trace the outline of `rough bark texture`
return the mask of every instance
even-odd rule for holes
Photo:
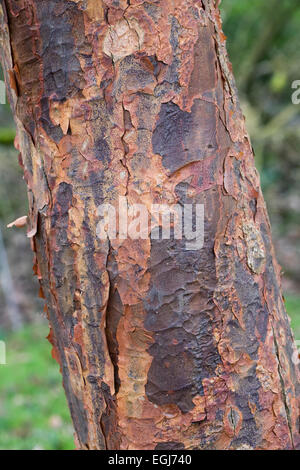
[[[35,266],[46,300],[55,356],[61,365],[63,380],[74,424],[77,446],[84,449],[290,449],[299,447],[299,375],[291,359],[294,349],[291,331],[280,291],[280,273],[274,257],[269,223],[249,140],[239,106],[234,80],[227,57],[218,8],[213,0],[73,0],[1,0],[1,22],[2,60],[18,130],[16,141],[28,186],[30,222],[29,233],[36,256]],[[100,240],[96,236],[97,206],[102,203],[117,203],[119,196],[126,196],[128,203],[142,203],[149,207],[153,203],[200,203],[205,205],[205,245],[201,251],[186,251],[181,240]]]

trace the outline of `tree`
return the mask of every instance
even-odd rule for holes
[[[29,235],[35,254],[35,267],[47,305],[53,354],[61,366],[63,381],[74,425],[77,447],[87,449],[290,449],[299,447],[299,371],[293,360],[294,344],[280,289],[280,271],[274,256],[267,213],[227,54],[218,8],[212,0],[158,0],[154,1],[96,0],[1,0],[2,61],[10,99],[17,126],[16,147],[20,149],[29,198]],[[100,238],[97,234],[100,205],[107,204],[117,208],[120,200],[150,208],[152,204],[205,205],[205,235],[203,248],[187,250],[184,239],[150,237],[150,229],[145,238]]]

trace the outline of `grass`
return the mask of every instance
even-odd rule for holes
[[[51,358],[51,346],[45,338],[48,333],[47,325],[39,323],[30,325],[15,333],[7,335],[0,334],[0,339],[5,339],[7,351],[7,365],[0,365],[0,449],[43,449],[47,450],[74,449],[72,426],[61,381],[58,364]],[[291,318],[296,340],[300,338],[300,296],[288,296],[286,300],[286,307]]]
[[[13,145],[16,133],[14,128],[6,127],[0,127],[0,143],[3,145],[9,145],[9,146]]]
[[[51,357],[51,346],[45,338],[48,332],[47,324],[40,323],[31,325],[15,333],[7,335],[1,335],[1,339],[6,342],[7,365],[0,365],[0,449],[16,450],[31,449],[57,450],[74,448],[73,433],[69,412],[67,406],[58,365]]]
[[[294,295],[290,295],[286,297],[286,303],[285,301],[287,311],[291,319],[291,325],[294,332],[295,340],[300,340],[300,296]]]

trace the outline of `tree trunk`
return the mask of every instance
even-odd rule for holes
[[[268,218],[226,50],[218,8],[213,0],[72,0],[1,0],[2,59],[9,94],[17,125],[16,145],[20,150],[29,197],[29,233],[36,256],[35,266],[46,300],[54,354],[61,366],[63,381],[74,425],[77,447],[83,449],[290,449],[299,447],[299,372],[293,362],[294,344],[280,289],[280,270],[274,258]],[[203,204],[205,213],[204,248],[187,250],[184,239],[146,237],[138,239],[112,237],[103,240],[95,233],[99,222],[98,206],[105,203],[118,207],[120,196],[129,206],[138,203],[150,208],[152,204]]]

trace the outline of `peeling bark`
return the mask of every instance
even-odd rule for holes
[[[77,447],[84,449],[299,449],[299,372],[292,360],[294,344],[280,289],[280,271],[274,256],[267,213],[227,54],[217,3],[209,0],[131,0],[1,0],[1,54],[10,99],[17,125],[16,147],[20,149],[29,198],[29,235],[35,255],[35,268],[46,300],[53,354],[61,366],[63,381],[74,425]],[[96,234],[98,204],[106,203],[117,205],[120,195],[130,204],[205,204],[205,241],[203,250],[186,251],[182,240],[133,239],[100,241]]]

